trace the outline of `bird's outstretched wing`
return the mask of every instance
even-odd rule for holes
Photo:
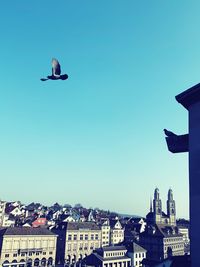
[[[52,61],[52,75],[55,76],[59,76],[61,73],[61,68],[59,63],[57,59],[53,58]]]

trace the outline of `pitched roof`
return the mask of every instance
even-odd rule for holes
[[[178,228],[174,226],[167,226],[159,225],[155,225],[153,226],[147,227],[145,231],[139,235],[142,237],[143,236],[152,236],[166,238],[182,236],[184,236],[178,232]]]
[[[109,246],[105,247],[102,247],[102,250],[105,251],[114,251],[123,250],[127,250],[125,246]]]
[[[110,226],[112,229],[115,228],[116,224],[119,223],[120,225],[121,226],[122,226],[120,221],[117,219],[110,219]]]
[[[146,252],[147,250],[142,247],[138,244],[134,242],[127,242],[126,245],[128,251],[131,252],[135,253],[136,252]]]
[[[107,262],[119,260],[127,260],[127,258],[130,262],[131,260],[129,257],[125,256],[108,257],[103,257],[103,256],[98,254],[94,252],[94,253],[91,254],[93,255],[101,261]]]
[[[16,235],[14,236],[31,235],[54,235],[55,237],[55,234],[48,230],[49,229],[43,228],[23,227],[9,227],[7,228],[2,228],[1,227],[0,232],[1,237],[2,235],[11,236]]]
[[[146,252],[147,250],[142,247],[134,242],[133,243],[133,252]]]
[[[15,209],[19,207],[17,207],[12,205],[12,202],[7,202],[6,205],[5,209],[5,213],[9,214],[11,212]]]
[[[56,229],[67,230],[100,230],[100,228],[96,223],[92,222],[62,222],[62,223],[58,225],[55,227]]]

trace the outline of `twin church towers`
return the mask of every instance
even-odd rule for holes
[[[160,198],[159,190],[157,187],[154,192],[153,207],[152,209],[152,202],[151,200],[150,207],[150,211],[147,215],[146,218],[149,223],[154,224],[162,224],[167,225],[176,226],[176,213],[175,202],[173,199],[173,194],[172,189],[169,189],[168,191],[167,204],[167,214],[162,211],[162,202]]]

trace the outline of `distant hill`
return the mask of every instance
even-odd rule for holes
[[[143,216],[135,215],[126,214],[122,214],[118,213],[120,215],[118,216],[125,217],[132,218],[130,217],[137,218],[145,218]]]

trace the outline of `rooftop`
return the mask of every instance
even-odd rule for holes
[[[57,236],[46,228],[42,228],[36,227],[38,228],[28,227],[9,227],[7,228],[1,228],[0,231],[0,236],[14,236],[12,235],[19,236],[25,235],[28,236],[37,235],[41,236],[46,235]]]
[[[195,103],[200,101],[200,83],[199,83],[185,91],[176,96],[176,100],[181,104],[187,109],[189,109],[190,106]]]

